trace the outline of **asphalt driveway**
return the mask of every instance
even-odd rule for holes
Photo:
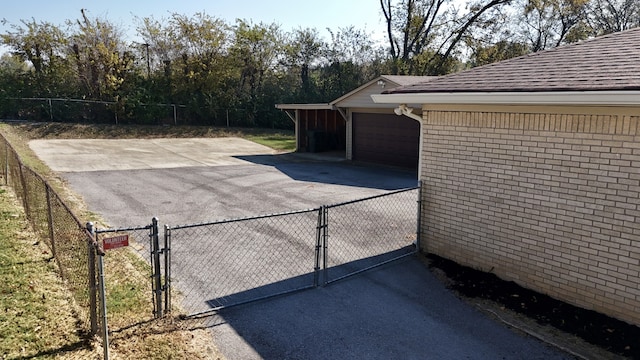
[[[417,185],[412,173],[394,169],[363,166],[345,162],[312,160],[292,154],[279,154],[241,139],[230,141],[214,139],[186,140],[175,139],[158,142],[139,140],[120,143],[114,140],[77,143],[73,140],[40,141],[30,144],[37,154],[66,179],[73,190],[82,196],[91,210],[98,213],[114,227],[145,225],[156,215],[162,223],[181,224],[301,209],[350,200]],[[226,309],[207,320],[219,349],[229,359],[552,359],[567,359],[571,357],[534,339],[516,332],[488,318],[451,294],[417,258],[406,259],[331,285],[240,307]],[[163,167],[163,156],[169,166]]]

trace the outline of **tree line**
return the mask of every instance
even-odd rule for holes
[[[157,123],[170,116],[161,104],[179,104],[181,123],[219,125],[231,116],[240,119],[236,123],[248,126],[287,127],[291,124],[273,105],[277,103],[309,103],[328,102],[382,74],[423,75],[441,75],[635,27],[640,25],[640,3],[636,0],[472,0],[464,5],[454,0],[380,0],[378,5],[387,35],[385,41],[374,41],[369,33],[354,26],[329,30],[330,38],[324,39],[316,28],[298,28],[287,32],[277,24],[254,23],[250,20],[238,19],[233,24],[206,13],[187,15],[176,13],[160,19],[152,17],[136,18],[136,33],[141,42],[127,42],[124,31],[108,19],[91,17],[87,10],[80,10],[78,18],[59,25],[32,19],[9,25],[10,30],[0,35],[0,42],[10,50],[0,58],[0,117],[44,117],[47,110],[41,103],[38,110],[18,99],[31,98],[81,99],[104,102],[105,106],[88,108],[70,102],[55,119],[101,121],[114,115],[122,121],[142,123]]]

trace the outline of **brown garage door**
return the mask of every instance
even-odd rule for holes
[[[353,156],[354,160],[411,168],[417,170],[419,150],[419,122],[404,116],[399,116],[392,114],[381,114],[353,113]]]

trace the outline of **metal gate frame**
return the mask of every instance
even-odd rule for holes
[[[202,316],[224,309],[288,294],[314,288],[320,285],[322,237],[322,220],[320,216],[320,208],[310,209],[247,217],[192,224],[173,226],[165,225],[166,248],[172,243],[176,255],[172,258],[170,254],[165,257],[167,263],[164,275],[168,277],[167,284],[171,281],[172,266],[171,261],[176,259],[179,252],[175,242],[179,230],[190,230],[184,236],[191,241],[205,242],[210,239],[201,234],[201,239],[193,234],[200,230],[215,233],[221,237],[229,231],[211,229],[223,229],[230,226],[249,222],[281,218],[286,218],[292,216],[304,216],[308,214],[318,213],[318,220],[313,220],[315,227],[313,242],[297,241],[301,238],[295,238],[298,245],[308,245],[314,252],[305,260],[309,260],[308,267],[310,271],[303,274],[294,275],[294,277],[306,276],[310,275],[310,280],[306,285],[303,280],[298,285],[264,294],[258,294],[254,297],[233,299],[235,294],[212,294],[213,300],[207,300],[212,302],[218,299],[224,299],[224,303],[213,304],[209,309],[190,313],[185,317],[190,318]],[[165,294],[168,298],[165,303],[171,303],[170,294],[168,290]],[[287,279],[274,279],[272,284]],[[256,231],[247,224],[246,229]],[[261,284],[256,287],[269,286]],[[217,254],[215,246],[213,253]],[[247,240],[245,237],[238,240]],[[242,291],[250,291],[250,288]],[[272,242],[267,244],[271,246]]]
[[[149,225],[142,226],[104,229],[95,229],[95,239],[101,244],[100,234],[128,233],[138,231],[146,231],[149,238],[149,256],[151,268],[151,283],[153,310],[154,317],[159,318],[171,312],[172,294],[172,260],[171,247],[177,230],[192,229],[204,227],[222,226],[227,224],[289,216],[317,212],[317,222],[315,226],[315,238],[310,242],[296,237],[297,244],[305,244],[313,248],[312,261],[308,263],[312,279],[309,284],[250,298],[213,307],[204,311],[195,312],[185,317],[190,318],[206,315],[224,309],[318,287],[325,286],[415,254],[419,251],[421,238],[420,230],[422,187],[418,186],[346,202],[323,206],[318,208],[249,217],[175,226],[164,225],[163,244],[161,244],[158,218],[154,217]],[[331,224],[329,217],[330,210],[387,197],[416,190],[418,188],[416,225],[414,248],[411,250],[333,278],[330,277],[331,242],[330,238]],[[190,238],[191,242],[200,239]],[[357,262],[361,259],[351,260],[351,262]],[[225,297],[230,295],[221,295]]]
[[[422,187],[418,187],[402,189],[382,194],[330,205],[321,207],[321,209],[324,226],[322,226],[323,250],[322,259],[323,257],[323,287],[331,284],[387,264],[418,253],[420,248],[420,231]],[[327,262],[331,258],[330,254],[331,246],[330,236],[331,224],[329,218],[330,209],[333,209],[355,204],[387,197],[412,191],[418,190],[417,199],[416,224],[416,238],[413,249],[403,254],[398,255],[352,271],[332,279],[329,274],[330,267]]]
[[[313,275],[313,283],[302,287],[289,289],[255,297],[236,302],[231,302],[214,306],[209,309],[188,314],[186,318],[200,317],[223,309],[263,300],[291,293],[327,285],[370,270],[418,253],[420,246],[421,191],[421,186],[417,186],[346,202],[325,206],[319,208],[250,217],[224,220],[204,223],[175,226],[164,225],[165,248],[160,250],[160,253],[165,252],[165,288],[170,289],[172,261],[170,251],[172,240],[176,235],[175,230],[214,226],[224,226],[225,224],[269,218],[309,212],[318,212],[317,220],[313,264],[309,263],[309,268]],[[329,210],[367,201],[373,201],[383,198],[412,191],[418,190],[417,199],[415,238],[414,247],[408,251],[398,255],[334,278],[330,278],[330,266],[329,262],[331,245],[330,236],[331,224],[328,217]],[[165,291],[165,305],[171,303],[171,291]],[[303,239],[298,239],[300,243],[311,244]],[[218,294],[211,294],[214,299],[220,298]]]
[[[160,247],[158,222],[158,218],[154,217],[149,225],[131,227],[100,229],[95,229],[95,237],[99,244],[103,244],[100,238],[100,234],[106,234],[129,233],[138,231],[148,231],[149,245],[151,272],[151,285],[153,309],[154,318],[159,318],[171,311],[170,294],[170,250],[169,243],[170,239],[165,231],[164,241],[165,239],[164,247]],[[161,255],[164,255],[164,259],[161,259]],[[164,308],[163,305],[163,296],[164,298]]]

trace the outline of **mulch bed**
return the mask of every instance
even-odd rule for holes
[[[563,302],[520,286],[515,283],[502,280],[493,274],[479,271],[433,255],[429,255],[430,266],[439,269],[445,273],[448,278],[448,287],[463,296],[469,298],[478,298],[492,301],[508,309],[533,319],[541,325],[550,325],[566,333],[573,334],[592,344],[602,348],[612,353],[635,359],[640,359],[640,328],[590,310],[586,310]]]

